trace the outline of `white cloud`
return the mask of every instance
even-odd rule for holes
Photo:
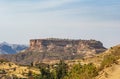
[[[17,12],[23,11],[21,12],[30,11],[39,10],[48,9],[55,8],[63,5],[66,4],[78,1],[79,0],[43,0],[45,1],[32,2],[26,1],[28,2],[21,2],[23,1],[19,2],[15,1],[17,2],[10,2],[8,3],[4,2],[0,3],[0,11],[2,12],[3,11],[8,12],[12,12],[19,11]]]

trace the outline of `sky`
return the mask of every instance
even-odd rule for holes
[[[0,0],[0,42],[1,42],[5,41],[9,43],[24,44],[29,44],[29,40],[32,39],[51,38],[58,38],[77,39],[93,39],[101,41],[104,45],[106,47],[110,47],[115,45],[120,44],[120,35],[119,37],[120,29],[120,0]]]

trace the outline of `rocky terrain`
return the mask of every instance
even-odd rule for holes
[[[3,58],[4,56],[4,58],[16,63],[23,64],[39,63],[43,62],[47,62],[49,63],[50,61],[57,60],[70,60],[84,58],[92,57],[96,54],[98,54],[104,52],[106,49],[100,41],[92,40],[75,40],[63,39],[59,39],[52,38],[48,39],[36,39],[30,40],[30,47],[26,50],[14,55],[2,55]]]
[[[50,38],[48,39],[36,39],[30,40],[30,46],[29,50],[37,50],[41,52],[63,52],[67,53],[70,52],[74,54],[75,53],[85,53],[89,51],[93,53],[97,53],[105,51],[106,49],[107,48],[103,47],[103,45],[100,41],[92,40],[76,40],[62,39]]]

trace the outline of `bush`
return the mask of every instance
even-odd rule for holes
[[[116,63],[116,57],[113,55],[112,54],[104,56],[104,58],[101,64],[100,70],[101,69],[103,69],[105,67],[110,67],[112,65],[110,64]]]
[[[65,75],[66,77],[67,71],[67,63],[66,65],[62,59],[56,68],[56,78],[59,79],[63,79],[64,77]]]
[[[38,79],[63,79],[64,77],[65,75],[66,77],[67,71],[67,66],[64,62],[64,61],[61,60],[56,66],[55,68],[51,69],[50,66],[39,66],[40,70],[41,73],[39,77],[36,78]]]
[[[92,63],[83,65],[79,64],[76,65],[72,67],[72,68],[68,73],[68,68],[67,64],[64,63],[64,61],[59,61],[61,62],[57,64],[55,68],[51,69],[53,70],[51,71],[50,67],[41,67],[40,69],[41,73],[39,78],[38,76],[38,79],[91,79],[96,76],[98,75],[98,73],[97,69]]]
[[[70,72],[67,74],[69,75],[64,78],[65,79],[91,79],[99,74],[98,73],[98,72],[95,66],[91,63],[89,64],[85,65],[87,64],[83,65],[79,64],[74,66]]]
[[[48,67],[41,67],[40,69],[41,75],[40,73],[40,78],[38,79],[54,79],[52,72],[50,72],[50,68]]]

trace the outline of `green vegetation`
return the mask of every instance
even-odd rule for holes
[[[116,47],[111,47],[110,51],[111,53],[107,55],[105,55],[102,62],[101,61],[101,65],[100,70],[106,67],[110,67],[112,65],[110,64],[117,63],[117,61],[120,57],[120,47],[114,46]]]
[[[91,79],[99,74],[98,73],[98,72],[96,67],[91,63],[89,64],[85,65],[87,64],[83,65],[79,64],[75,65],[64,79]]]
[[[67,64],[63,63],[65,62],[61,60],[57,67],[56,68],[56,79],[63,79],[64,77],[67,73]]]
[[[49,65],[48,67],[43,66],[45,67],[40,67],[40,71],[41,73],[39,77],[39,79],[91,79],[96,76],[98,75],[98,70],[97,69],[92,63],[83,65],[79,64],[73,66],[70,70],[71,71],[68,71],[69,69],[67,65],[67,64],[64,63],[64,61],[61,61],[57,64],[53,66],[56,66],[51,69]]]
[[[50,73],[50,69],[48,68],[41,68],[40,70],[41,72],[40,79],[53,79],[52,76],[53,78],[51,71]]]
[[[108,55],[104,56],[104,58],[101,64],[100,70],[101,69],[103,69],[105,67],[110,67],[112,65],[110,64],[116,63],[116,57],[113,55]]]
[[[39,79],[63,79],[64,77],[65,75],[66,77],[67,71],[67,66],[64,62],[64,61],[61,60],[59,64],[58,63],[54,69],[53,67],[53,71],[50,67],[51,66],[45,66],[47,67],[43,66],[45,67],[40,67],[40,71],[41,73]]]
[[[108,55],[105,55],[102,62],[101,63],[101,70],[98,70],[93,63],[85,64],[84,65],[78,64],[75,65],[70,68],[68,68],[67,64],[64,63],[64,61],[60,61],[58,64],[54,65],[55,67],[46,66],[42,66],[42,68],[40,68],[40,73],[41,71],[40,77],[37,78],[40,79],[95,79],[93,78],[97,76],[99,71],[100,71],[106,67],[108,67],[112,65],[110,64],[116,63],[117,60],[119,55],[117,53],[113,52]],[[115,55],[117,54],[117,56]],[[107,77],[107,74],[106,75]]]

